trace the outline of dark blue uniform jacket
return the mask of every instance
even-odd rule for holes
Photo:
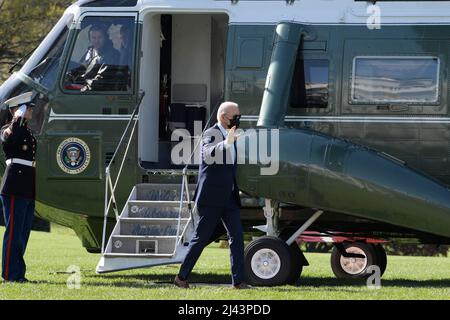
[[[35,161],[36,149],[36,140],[33,134],[25,122],[21,118],[17,118],[1,128],[0,133],[4,154],[6,159],[17,158],[30,161]],[[0,189],[2,195],[13,196],[20,198],[35,199],[35,184],[36,174],[35,167],[28,166],[20,164],[7,165],[3,176]],[[8,127],[13,132],[8,135],[5,131]]]

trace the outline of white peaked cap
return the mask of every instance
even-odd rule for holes
[[[9,108],[17,107],[17,106],[21,105],[26,104],[32,101],[33,97],[33,92],[31,91],[19,95],[5,101],[5,105]]]

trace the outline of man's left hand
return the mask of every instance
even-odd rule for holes
[[[229,130],[226,141],[228,145],[229,144],[233,144],[239,136],[240,135],[236,134],[236,126],[234,126]]]

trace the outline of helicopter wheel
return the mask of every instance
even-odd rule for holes
[[[331,267],[333,272],[337,278],[346,279],[366,279],[371,275],[367,271],[369,266],[378,264],[378,254],[373,245],[364,243],[356,243],[343,243],[344,247],[348,253],[359,254],[364,256],[364,258],[347,258],[341,255],[338,249],[334,247],[331,254]]]
[[[387,266],[387,257],[386,252],[382,245],[380,244],[373,245],[377,255],[377,265],[379,266],[380,270],[380,276],[384,276],[383,275],[386,270]]]
[[[300,277],[303,270],[303,266],[308,264],[299,246],[296,242],[293,242],[289,247],[290,256],[291,264],[290,273],[286,282],[288,284],[292,284],[290,285],[296,284]]]
[[[291,273],[291,256],[289,246],[279,238],[266,236],[257,239],[249,243],[245,250],[245,268],[247,281],[250,285],[259,286],[273,286],[282,285],[286,283]]]

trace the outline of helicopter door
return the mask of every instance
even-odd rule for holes
[[[196,162],[190,158],[196,140],[204,128],[209,117],[222,100],[224,88],[225,62],[228,27],[228,16],[223,13],[167,13],[163,14],[150,12],[143,16],[142,59],[140,74],[140,87],[146,93],[139,115],[139,145],[138,156],[142,167],[149,170],[182,168],[187,161]],[[179,141],[193,144],[180,152],[176,151]]]
[[[140,84],[146,94],[143,101],[142,106],[139,111],[139,115],[138,152],[138,156],[141,166],[145,163],[157,163],[159,158],[159,141],[158,137],[159,125],[158,119],[159,115],[159,99],[160,77],[159,69],[160,61],[160,53],[162,41],[160,15],[147,14],[144,18],[144,23],[142,39],[143,62],[140,71],[141,75]]]

